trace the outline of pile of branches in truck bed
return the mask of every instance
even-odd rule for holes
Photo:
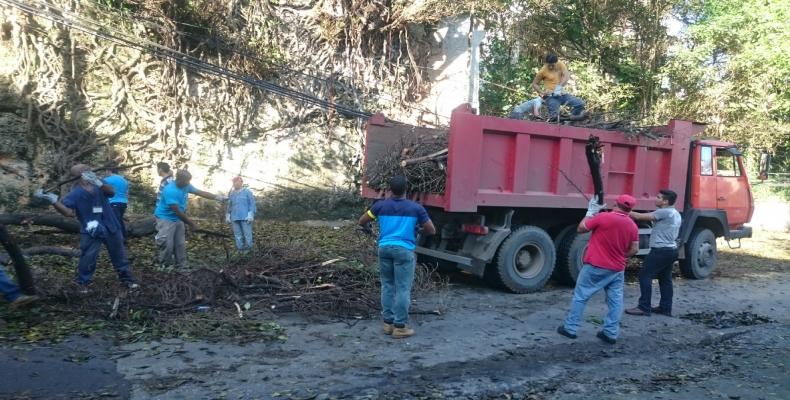
[[[649,139],[655,140],[659,139],[659,134],[654,131],[654,127],[644,125],[639,122],[639,118],[614,112],[603,112],[599,113],[591,113],[585,120],[572,123],[573,126],[596,129],[608,130],[622,132],[627,137],[632,138],[636,138],[643,136]]]
[[[399,141],[393,145],[380,157],[368,166],[366,171],[368,187],[380,190],[387,190],[389,179],[396,175],[405,175],[408,181],[410,192],[421,193],[444,193],[446,181],[446,163],[448,155],[448,140],[447,131],[437,130],[429,135],[415,133],[403,135]]]

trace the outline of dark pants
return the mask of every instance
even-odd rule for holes
[[[130,265],[126,256],[123,238],[120,232],[108,233],[107,238],[94,238],[86,234],[81,234],[80,246],[81,254],[78,265],[76,280],[77,284],[88,284],[91,280],[96,268],[97,258],[103,243],[107,249],[111,262],[118,274],[120,280],[125,283],[130,282],[134,282],[130,269]]]
[[[127,207],[127,203],[111,203],[110,205],[112,209],[120,224],[123,238],[126,239],[127,235],[125,224],[123,218]]]
[[[651,313],[652,281],[654,277],[658,278],[660,293],[660,297],[659,308],[664,312],[671,313],[672,307],[673,288],[672,281],[672,267],[678,255],[678,250],[675,248],[651,248],[649,253],[645,258],[643,262],[639,277],[641,295],[639,299],[638,308],[647,313]]]

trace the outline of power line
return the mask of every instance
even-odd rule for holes
[[[153,43],[145,41],[140,42],[140,38],[130,38],[103,32],[111,30],[94,21],[69,14],[70,13],[49,4],[45,6],[52,10],[57,11],[62,15],[58,15],[12,0],[0,0],[0,3],[16,8],[24,12],[44,18],[51,21],[124,46],[152,54],[157,57],[170,60],[193,69],[240,82],[256,88],[282,96],[287,97],[329,110],[333,110],[346,116],[363,119],[368,118],[373,114],[321,99],[295,90],[262,80],[243,75],[227,68],[206,62],[172,49]],[[102,30],[91,28],[69,20],[76,20],[82,19],[88,23],[102,28]]]

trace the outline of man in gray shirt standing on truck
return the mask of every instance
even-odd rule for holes
[[[649,213],[630,212],[630,217],[636,221],[648,221],[654,223],[650,238],[650,251],[643,261],[639,277],[641,295],[638,302],[638,306],[625,311],[628,315],[647,316],[653,313],[671,316],[673,291],[672,278],[672,267],[678,256],[677,238],[681,225],[681,216],[674,206],[678,195],[673,191],[665,189],[660,191],[656,198],[656,210]],[[658,278],[660,293],[659,307],[652,307],[651,299],[652,293],[652,279],[657,276]]]

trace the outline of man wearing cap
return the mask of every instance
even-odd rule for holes
[[[192,176],[187,170],[179,170],[176,174],[175,181],[166,184],[159,198],[155,212],[157,232],[155,238],[158,249],[158,260],[163,265],[171,264],[173,257],[177,268],[187,268],[185,234],[185,225],[197,230],[195,223],[185,214],[189,193],[221,202],[225,201],[226,197],[197,189],[190,184]]]
[[[638,228],[628,214],[637,202],[631,195],[622,194],[616,200],[616,206],[611,212],[598,214],[605,205],[598,204],[596,195],[591,198],[586,215],[577,227],[577,232],[582,233],[591,232],[589,243],[583,259],[584,263],[577,279],[570,309],[563,325],[558,327],[557,332],[571,339],[576,339],[578,330],[587,301],[600,290],[605,290],[608,312],[604,319],[603,330],[598,332],[596,336],[606,343],[615,344],[619,333],[619,322],[623,309],[624,271],[628,257],[638,253]]]
[[[237,176],[232,179],[232,187],[228,194],[228,199],[226,211],[226,223],[231,223],[237,249],[243,252],[251,250],[253,245],[252,232],[252,224],[256,211],[256,202],[252,191],[247,187],[243,185],[243,180],[241,176]]]
[[[533,80],[531,86],[534,91],[539,94],[547,106],[549,121],[556,121],[558,118],[559,110],[562,105],[566,105],[571,108],[572,117],[577,118],[583,117],[585,106],[584,102],[580,99],[562,91],[570,78],[570,73],[565,64],[559,61],[556,54],[550,53],[546,56],[544,65],[538,72]],[[543,83],[543,88],[540,87],[541,83]],[[514,111],[520,111],[518,108]]]
[[[637,221],[653,222],[653,226],[649,241],[650,245],[650,251],[643,261],[639,276],[640,288],[640,296],[637,307],[624,311],[629,315],[648,316],[654,313],[671,316],[673,291],[672,280],[672,267],[678,256],[677,240],[682,220],[680,213],[673,207],[678,196],[673,190],[662,189],[656,197],[657,210],[647,213],[630,212],[630,217]],[[658,278],[660,293],[659,307],[652,307],[651,299],[652,295],[652,281],[654,277]]]

